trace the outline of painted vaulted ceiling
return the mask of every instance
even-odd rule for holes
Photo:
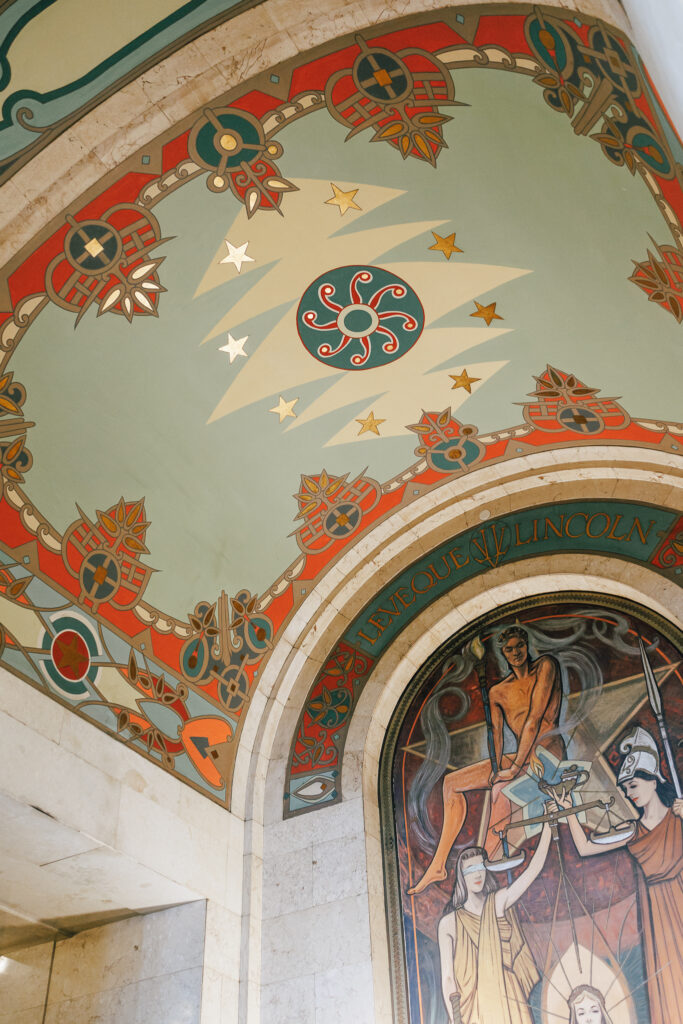
[[[614,443],[677,452],[682,442],[676,373],[683,318],[682,150],[626,36],[595,19],[525,5],[433,11],[334,40],[212,100],[144,146],[55,219],[6,269],[0,327],[0,444],[4,489],[0,510],[3,664],[216,799],[227,803],[234,750],[250,695],[278,632],[316,581],[365,530],[427,491],[482,467],[552,447],[571,455],[577,445]],[[145,25],[125,18],[100,31],[98,47],[72,62],[54,3],[4,6],[2,165],[8,176],[37,146],[144,65],[231,12],[227,4],[144,4]],[[50,62],[34,61],[48,35],[53,37]]]
[[[187,43],[216,25],[257,4],[254,0],[145,0],[144,5],[132,0],[121,0],[84,4],[79,0],[8,0],[0,5],[0,182],[9,178],[17,169],[98,103]]]

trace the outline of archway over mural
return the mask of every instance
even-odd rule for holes
[[[675,626],[638,604],[608,596],[570,592],[535,596],[498,607],[446,641],[417,672],[397,706],[386,735],[380,768],[380,809],[395,1020],[403,1022],[474,1022],[496,1004],[497,1020],[509,1022],[573,1021],[572,1009],[591,999],[611,1024],[660,1023],[673,1012],[681,973],[680,891],[659,887],[680,858],[680,732],[683,636]]]

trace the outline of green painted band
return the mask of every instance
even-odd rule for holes
[[[345,642],[377,658],[414,617],[441,595],[477,575],[499,566],[536,556],[563,553],[591,553],[611,556],[642,563],[648,562],[675,522],[677,514],[673,511],[638,503],[619,501],[586,500],[546,505],[509,514],[469,529],[445,542],[406,569],[381,591],[358,617],[344,637]]]

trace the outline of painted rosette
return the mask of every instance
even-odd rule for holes
[[[297,312],[297,328],[302,342],[309,353],[328,366],[345,370],[365,370],[388,364],[406,354],[417,342],[424,327],[424,311],[416,292],[402,279],[381,268],[370,266],[346,266],[327,271],[308,286],[302,297]]]
[[[81,699],[90,694],[90,686],[94,683],[99,670],[98,665],[93,663],[100,653],[97,639],[88,624],[75,615],[61,615],[53,618],[51,631],[44,632],[41,645],[43,653],[41,665],[51,687],[61,695],[73,699]]]

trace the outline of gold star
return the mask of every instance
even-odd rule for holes
[[[484,319],[489,327],[493,319],[504,319],[495,312],[496,306],[496,301],[486,306],[481,305],[475,299],[475,304],[477,307],[477,312],[469,314],[471,317]]]
[[[361,426],[357,436],[361,435],[365,432],[372,432],[380,437],[379,425],[385,422],[385,419],[376,419],[372,410],[366,419],[356,419],[356,422],[360,424]]]
[[[280,424],[286,417],[296,418],[297,414],[293,411],[293,407],[299,399],[295,398],[287,403],[280,394],[278,405],[268,410],[273,413],[278,414]]]
[[[360,206],[355,203],[354,198],[359,189],[355,188],[345,192],[337,187],[334,183],[330,183],[335,195],[324,202],[330,205],[336,205],[339,209],[341,216],[350,209],[361,210]]]
[[[464,369],[461,374],[455,375],[451,374],[449,375],[455,382],[452,387],[452,390],[463,387],[470,395],[472,391],[471,385],[481,380],[481,378],[470,377],[466,369]]]
[[[435,240],[435,244],[429,247],[429,250],[434,250],[442,252],[449,261],[451,256],[455,252],[460,253],[464,251],[455,245],[455,231],[448,236],[443,237],[432,231]]]

